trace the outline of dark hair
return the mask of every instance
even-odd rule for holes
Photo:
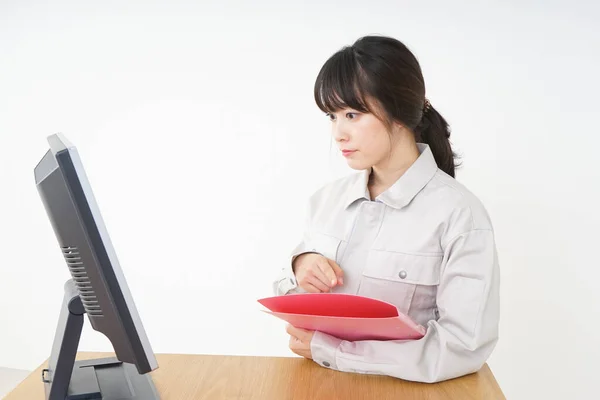
[[[453,151],[449,140],[450,130],[448,123],[430,104],[425,96],[425,85],[420,66],[416,58],[403,43],[393,38],[381,36],[365,36],[357,40],[353,45],[344,47],[329,58],[321,69],[315,83],[314,92],[315,101],[322,111],[329,113],[348,107],[363,112],[370,112],[377,116],[389,127],[394,120],[414,131],[416,141],[428,144],[439,168],[451,176],[455,176],[455,160],[457,156]],[[369,105],[368,99],[373,99],[384,112],[385,116],[378,116],[373,104]]]

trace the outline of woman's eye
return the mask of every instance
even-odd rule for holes
[[[353,119],[357,117],[358,113],[353,112],[349,112],[345,114],[346,118],[351,119]],[[336,117],[334,114],[330,113],[326,113],[326,116],[331,120],[329,121],[333,121],[337,118]]]

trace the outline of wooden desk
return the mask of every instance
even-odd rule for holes
[[[313,400],[379,399],[444,400],[452,399],[469,400],[506,400],[487,365],[477,373],[460,378],[435,384],[424,384],[404,381],[388,377],[338,372],[324,368],[311,361],[299,358],[290,358],[167,354],[156,354],[160,367],[151,374],[162,399],[169,400],[255,399],[262,400],[308,399]],[[44,396],[41,374],[43,364],[7,396],[4,400],[42,400]],[[112,353],[79,353],[77,359],[112,357]]]

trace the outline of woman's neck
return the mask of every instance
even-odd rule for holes
[[[373,166],[369,179],[369,190],[373,199],[393,185],[410,167],[418,158],[420,154],[416,143],[413,141],[407,145],[395,147],[390,157],[385,158],[382,162],[377,165]]]

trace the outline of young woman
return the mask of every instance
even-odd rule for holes
[[[445,120],[426,98],[424,81],[418,61],[405,45],[393,38],[368,36],[334,54],[323,66],[316,80],[314,92],[317,105],[330,118],[333,138],[352,169],[359,171],[323,187],[310,197],[307,224],[302,242],[293,252],[291,261],[273,285],[276,295],[301,292],[325,292],[348,293],[379,299],[391,303],[428,330],[423,339],[404,341],[345,341],[318,331],[309,331],[289,326],[290,348],[296,353],[330,369],[359,373],[386,375],[413,381],[436,382],[475,372],[486,362],[498,340],[499,310],[499,270],[493,228],[485,208],[477,198],[455,179],[455,157],[449,141],[449,129]]]

